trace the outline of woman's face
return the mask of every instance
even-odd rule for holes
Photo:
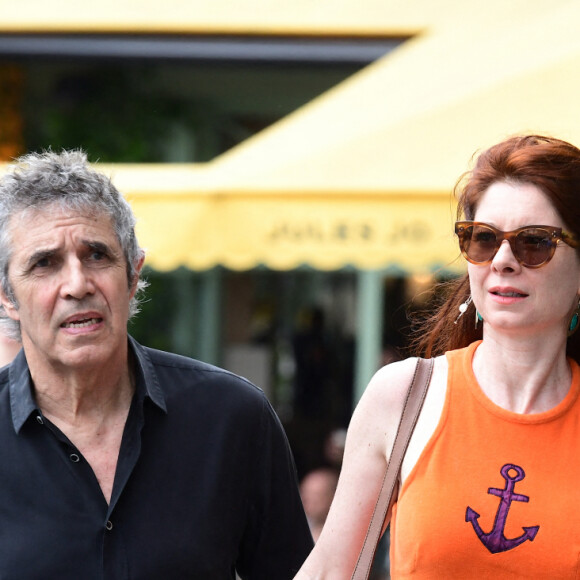
[[[510,333],[559,331],[566,333],[572,312],[577,306],[580,293],[580,260],[575,250],[566,244],[559,244],[552,259],[542,267],[535,269],[525,268],[515,259],[508,241],[504,240],[500,248],[490,264],[482,265],[467,264],[473,301],[486,323],[496,330]],[[528,225],[541,225],[561,227],[565,229],[565,225],[548,198],[539,188],[532,184],[497,182],[489,187],[483,195],[478,205],[473,220],[484,222],[504,231],[509,231]]]

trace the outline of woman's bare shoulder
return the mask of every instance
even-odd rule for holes
[[[360,441],[369,439],[375,441],[382,450],[382,454],[388,457],[390,447],[397,429],[402,412],[408,388],[416,367],[416,358],[410,358],[388,364],[377,371],[370,381],[354,411],[349,429],[350,438]]]
[[[413,357],[391,363],[379,369],[373,376],[363,394],[360,403],[371,407],[377,404],[399,407],[402,409],[407,391],[415,371],[417,359]]]

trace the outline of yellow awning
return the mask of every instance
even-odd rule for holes
[[[139,218],[138,235],[141,243],[147,250],[147,263],[158,270],[169,270],[181,266],[201,270],[220,265],[239,270],[249,269],[262,264],[274,269],[290,269],[306,264],[321,270],[329,270],[351,265],[361,268],[394,268],[409,272],[432,271],[440,267],[448,270],[461,268],[460,264],[451,264],[458,252],[448,226],[453,220],[453,211],[449,198],[431,194],[372,194],[345,192],[246,193],[192,192],[182,194],[173,192],[151,192],[128,190],[127,195]]]
[[[0,32],[50,33],[169,33],[273,35],[296,35],[395,36],[416,34],[457,11],[457,3],[453,0],[356,0],[229,0],[167,0],[162,3],[151,0],[101,0],[97,2],[90,0],[50,0],[20,0],[0,3]]]
[[[322,270],[337,269],[350,264],[361,268],[380,268],[389,266],[406,271],[430,271],[439,267],[456,270],[459,264],[449,264],[457,254],[456,245],[447,225],[453,221],[453,208],[448,194],[442,196],[434,193],[390,193],[340,191],[328,192],[306,191],[284,192],[228,192],[220,186],[221,177],[212,164],[98,165],[98,169],[108,174],[129,200],[138,218],[137,232],[141,245],[147,250],[147,264],[159,270],[170,270],[182,266],[201,271],[219,264],[238,271],[264,265],[274,269],[290,269],[306,264]]]

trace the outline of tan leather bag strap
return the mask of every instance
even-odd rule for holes
[[[401,418],[377,502],[370,521],[368,530],[355,568],[350,580],[367,580],[371,569],[377,545],[380,539],[384,523],[389,510],[394,502],[394,493],[397,486],[402,462],[427,392],[433,369],[434,359],[426,359],[418,358],[416,368],[408,391]]]

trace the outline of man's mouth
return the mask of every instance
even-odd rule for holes
[[[100,318],[91,318],[63,323],[61,326],[63,328],[81,328],[90,326],[103,320]]]

